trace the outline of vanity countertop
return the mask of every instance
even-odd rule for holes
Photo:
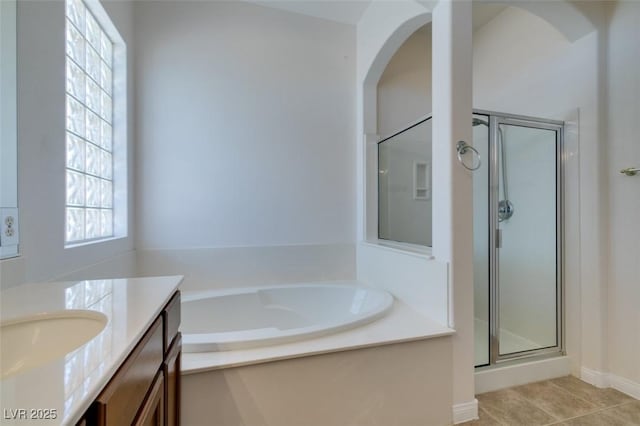
[[[140,278],[93,280],[85,281],[27,284],[8,289],[0,293],[1,319],[5,321],[34,314],[75,309],[84,309],[102,312],[109,319],[106,327],[98,335],[67,355],[34,369],[0,380],[0,424],[75,424],[89,407],[170,299],[182,280],[182,276]],[[55,415],[55,419],[37,419],[37,417],[45,417]]]

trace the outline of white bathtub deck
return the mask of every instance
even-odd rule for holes
[[[321,337],[289,343],[265,347],[228,351],[200,353],[182,353],[182,368],[183,374],[190,374],[204,371],[255,364],[273,361],[370,347],[447,336],[453,334],[454,330],[429,318],[415,311],[397,299],[392,308],[385,317],[361,327]]]

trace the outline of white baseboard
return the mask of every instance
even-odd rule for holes
[[[640,384],[619,376],[613,374],[609,374],[609,379],[611,387],[634,398],[640,400]]]
[[[609,374],[605,373],[585,367],[581,367],[581,379],[586,382],[596,387],[601,388],[606,388],[610,387]]]
[[[478,403],[477,399],[472,400],[474,401],[463,403],[453,405],[453,424],[458,424],[478,419]]]
[[[611,373],[606,373],[590,369],[586,367],[581,367],[581,379],[588,383],[600,388],[606,388],[610,387],[615,389],[632,397],[640,400],[640,383],[637,383],[630,380]]]
[[[559,356],[546,359],[502,366],[490,367],[478,370],[475,374],[475,393],[479,394],[534,382],[544,380],[570,375],[570,365],[568,356]]]

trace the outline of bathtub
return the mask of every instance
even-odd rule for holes
[[[362,286],[359,282],[293,284],[261,287],[225,289],[186,293],[182,297],[182,314],[183,352],[210,352],[252,348],[296,341],[320,336],[356,327],[373,321],[385,315],[393,304],[393,297],[385,291]]]

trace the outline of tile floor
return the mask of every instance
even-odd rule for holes
[[[536,426],[551,425],[574,426],[640,426],[640,401],[634,399],[613,389],[599,389],[571,376],[559,378],[477,395],[479,403],[479,420],[463,423],[467,426]]]

